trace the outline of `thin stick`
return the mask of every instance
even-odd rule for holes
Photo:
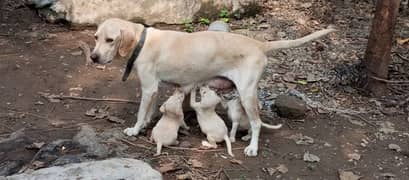
[[[173,146],[164,146],[170,149],[179,150],[195,151],[198,152],[214,152],[225,151],[225,149],[208,149],[192,148],[179,147]],[[156,145],[155,143],[148,141],[145,139],[141,137],[139,137],[139,139],[151,145]],[[242,150],[246,147],[239,147],[237,148],[232,148],[232,150]]]
[[[383,83],[396,84],[405,84],[409,83],[409,81],[394,81],[381,78],[373,76],[371,76],[369,77],[378,81],[385,82]]]
[[[133,143],[125,139],[121,138],[120,140],[126,143],[136,147],[147,149],[147,150],[151,150],[152,149],[143,145]]]
[[[118,103],[122,103],[139,104],[135,101],[125,99],[109,98],[94,98],[86,97],[68,96],[55,96],[54,99],[67,100],[65,99],[77,100],[94,101],[104,101]]]
[[[363,117],[361,115],[357,114],[349,114],[356,117],[357,117],[361,120],[368,124],[369,125],[370,125],[376,128],[377,126]]]

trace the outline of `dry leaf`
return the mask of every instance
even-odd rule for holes
[[[303,160],[306,162],[319,162],[320,160],[321,159],[317,156],[313,154],[311,154],[308,152],[306,152],[303,157]]]
[[[192,167],[197,168],[203,168],[203,163],[195,159],[190,159],[188,163],[189,164],[193,165],[192,166]]]
[[[171,171],[173,171],[177,169],[175,164],[173,162],[169,162],[171,163],[160,164],[160,166],[158,170],[160,171],[158,172],[165,173]]]
[[[45,143],[43,142],[34,142],[34,143],[26,147],[26,149],[39,149],[45,145]]]
[[[399,45],[402,45],[408,42],[409,42],[409,38],[403,38],[405,39],[399,38],[396,39],[396,40]]]
[[[349,171],[339,170],[339,176],[340,180],[358,180],[362,177],[354,174],[354,173]]]
[[[283,174],[287,173],[288,172],[288,168],[283,164],[281,164],[275,169],[278,171]]]
[[[191,173],[186,173],[184,174],[176,175],[176,179],[179,180],[183,180],[192,179],[192,177]]]
[[[231,163],[236,164],[242,165],[243,163],[243,161],[235,159],[230,160]]]
[[[108,121],[111,122],[115,123],[122,124],[126,121],[115,116],[108,116]]]
[[[352,154],[348,154],[349,161],[353,161],[356,160],[356,161],[360,160],[361,156],[360,154],[356,153],[350,153]]]

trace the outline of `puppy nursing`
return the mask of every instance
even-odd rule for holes
[[[228,136],[228,130],[223,120],[219,117],[215,111],[216,105],[220,103],[221,99],[214,91],[207,87],[200,87],[201,102],[196,102],[196,89],[194,88],[191,92],[191,96],[190,103],[192,107],[196,112],[199,125],[201,130],[207,137],[207,141],[202,141],[202,145],[207,147],[214,148],[218,148],[216,143],[224,141],[226,142],[227,149],[230,156],[234,156],[232,152],[231,144],[230,140]]]
[[[230,140],[231,142],[235,142],[235,138],[237,130],[247,130],[248,134],[242,137],[241,139],[245,141],[246,141],[250,140],[251,136],[251,126],[248,117],[245,112],[241,104],[239,99],[232,99],[227,102],[227,112],[229,117],[232,122],[232,127],[230,133]],[[282,126],[282,124],[274,125],[270,125],[263,122],[261,122],[261,126],[270,129],[280,129]]]
[[[150,140],[155,142],[157,145],[157,153],[154,155],[156,156],[160,155],[162,146],[177,145],[178,143],[177,139],[179,127],[182,126],[187,129],[187,127],[184,121],[184,117],[183,112],[182,105],[184,98],[184,93],[178,90],[176,90],[174,94],[160,107],[160,111],[161,111],[163,115],[157,123],[153,129]]]

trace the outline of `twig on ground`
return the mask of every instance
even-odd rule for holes
[[[225,169],[223,169],[223,173],[224,173],[228,180],[232,179],[231,178],[228,174]]]
[[[361,116],[362,115],[356,114],[349,114],[352,116],[358,117],[359,119],[363,121],[367,124],[376,128],[377,126],[373,123]]]
[[[147,149],[147,150],[151,150],[152,149],[144,145],[138,144],[136,144],[125,139],[121,138],[120,139],[120,140],[126,143],[136,147]]]
[[[214,152],[225,151],[225,149],[208,149],[192,148],[179,147],[173,146],[164,146],[170,149],[179,150],[195,151],[198,152]],[[149,141],[142,137],[137,138],[151,145],[157,145],[154,143]],[[232,148],[232,150],[242,150],[246,147],[239,147],[237,148]]]
[[[212,176],[212,178],[217,179],[217,180],[222,178],[220,176],[223,171],[223,170],[222,166],[216,173],[216,174]]]
[[[123,103],[138,104],[137,102],[130,100],[125,99],[109,98],[94,98],[86,97],[68,96],[62,96],[56,95],[56,96],[52,98],[56,99],[65,100],[67,99],[76,100],[95,101],[102,101],[118,103]]]
[[[370,76],[371,78],[376,80],[379,81],[386,83],[393,84],[408,84],[409,82],[409,81],[397,81],[389,80],[373,76]]]
[[[79,47],[83,52],[85,56],[85,65],[87,66],[93,63],[92,62],[92,61],[90,57],[91,55],[90,47],[89,46],[86,42],[82,41],[79,41]]]
[[[395,54],[400,58],[406,61],[409,61],[409,58],[408,57],[404,57],[404,56],[396,52],[393,53]]]

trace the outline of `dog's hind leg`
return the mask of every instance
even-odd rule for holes
[[[157,142],[157,151],[155,155],[154,153],[154,156],[158,156],[161,155],[162,143],[161,142]]]
[[[267,57],[264,55],[260,55],[260,56],[246,60],[247,64],[241,68],[231,74],[232,76],[231,80],[235,83],[240,96],[240,99],[246,114],[249,119],[252,133],[251,138],[250,144],[246,147],[244,151],[245,155],[250,156],[257,156],[259,135],[262,122],[259,115],[259,111],[257,93],[257,86],[267,61]]]

